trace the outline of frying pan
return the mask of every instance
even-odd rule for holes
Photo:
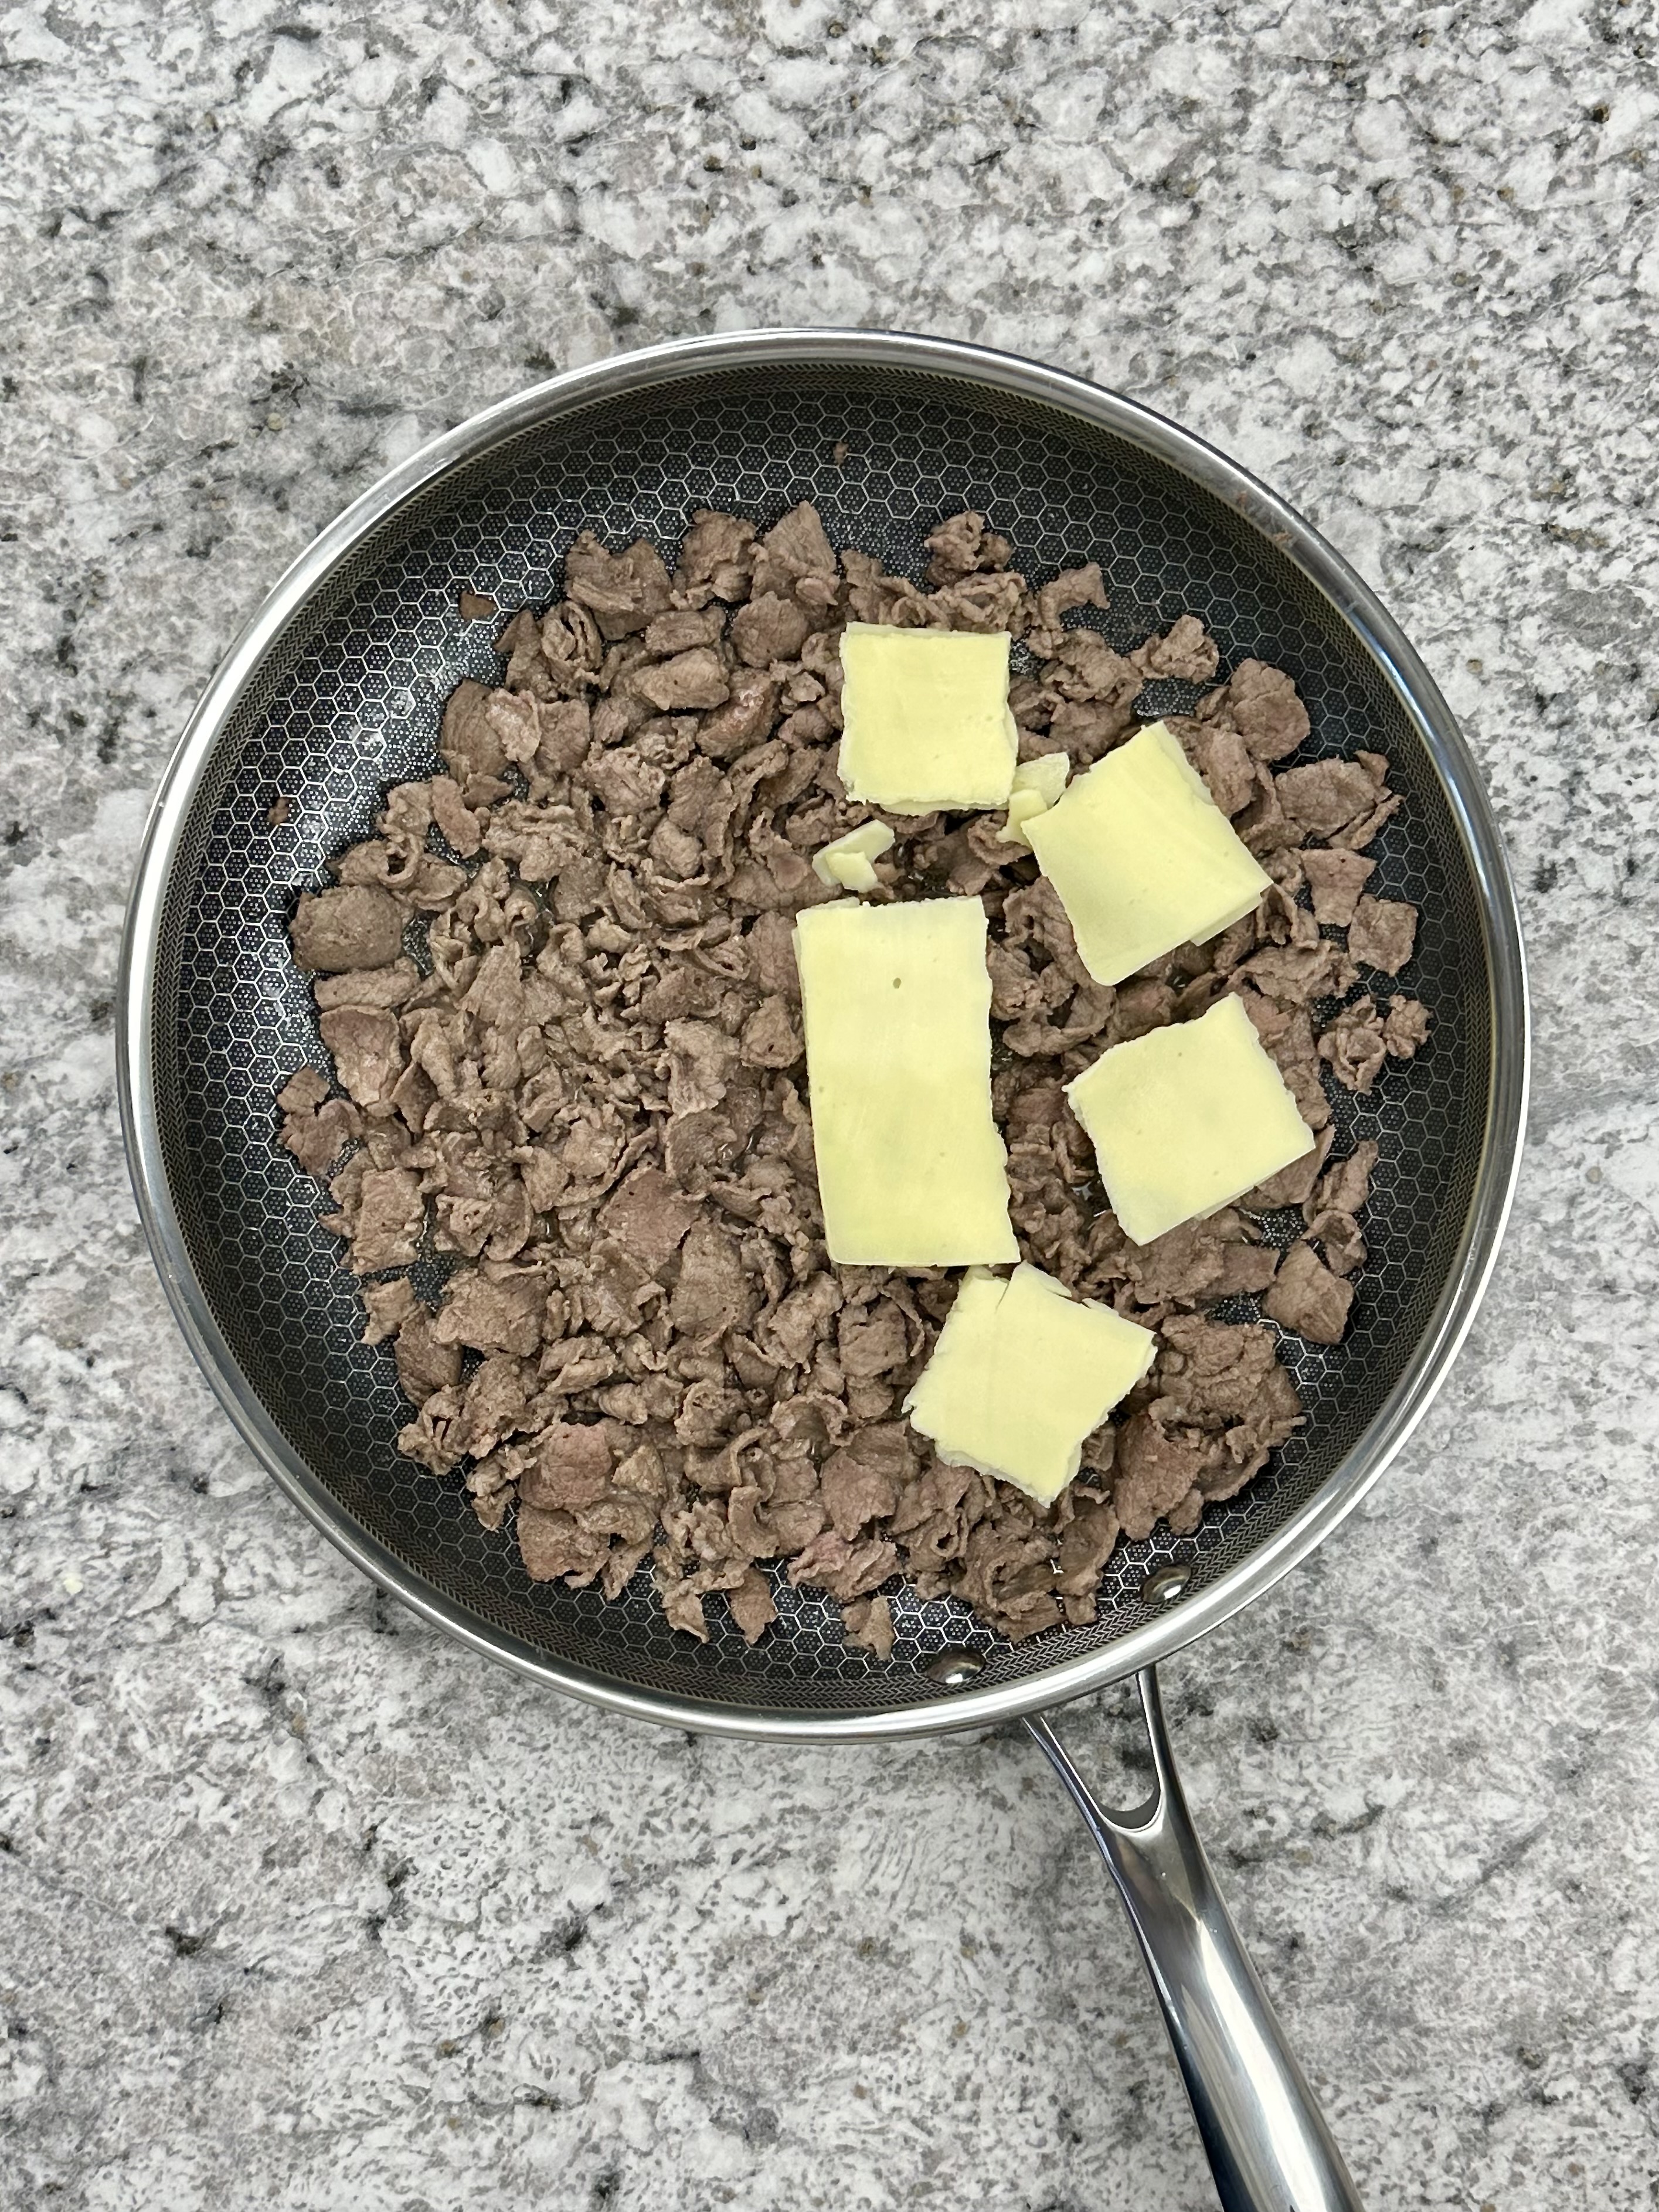
[[[1054,370],[963,344],[901,335],[805,331],[731,335],[658,347],[555,378],[434,441],[358,500],[292,567],[234,647],[185,731],[149,819],[124,945],[119,1085],[131,1172],[150,1247],[179,1323],[230,1418],[290,1498],[378,1583],[478,1652],[621,1714],[759,1739],[869,1738],[942,1733],[1022,1718],[1084,1813],[1130,1913],[1227,2212],[1327,2212],[1359,2201],[1224,1909],[1186,1808],[1159,1706],[1153,1665],[1272,1585],[1354,1507],[1419,1420],[1468,1329],[1493,1262],[1516,1170],[1528,1056],[1522,951],[1502,843],[1469,754],[1426,671],[1372,593],[1304,520],[1231,460],[1143,407]],[[751,1651],[724,1619],[702,1647],[666,1626],[644,1575],[617,1601],[526,1579],[509,1540],[480,1529],[460,1492],[397,1456],[403,1412],[387,1349],[362,1345],[360,1310],[311,1182],[273,1143],[273,1091],[318,1047],[308,990],[290,961],[285,927],[299,889],[322,884],[326,857],[368,830],[386,782],[430,772],[441,704],[459,678],[496,668],[487,629],[459,619],[459,586],[514,605],[554,597],[561,552],[581,526],[672,549],[696,506],[735,509],[763,522],[810,495],[836,543],[878,551],[894,570],[920,574],[927,532],[964,504],[988,513],[1034,580],[1089,557],[1102,562],[1112,606],[1093,619],[1120,647],[1191,610],[1219,640],[1224,668],[1251,654],[1290,670],[1313,719],[1304,755],[1382,751],[1407,805],[1380,836],[1373,890],[1421,906],[1419,949],[1407,980],[1435,1018],[1429,1047],[1363,1098],[1335,1094],[1339,1153],[1369,1135],[1381,1148],[1364,1231],[1371,1254],[1341,1346],[1285,1345],[1308,1418],[1266,1474],[1195,1532],[1121,1545],[1102,1587],[1097,1622],[1006,1644],[952,1601],[896,1597],[896,1648],[886,1664],[847,1648],[833,1603],[778,1580],[779,1624]],[[1153,1752],[1152,1797],[1127,1814],[1097,1804],[1042,1712],[1134,1674]],[[1174,712],[1193,695],[1166,683],[1142,705]]]

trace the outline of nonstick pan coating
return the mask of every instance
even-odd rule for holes
[[[1444,704],[1382,609],[1307,526],[1231,464],[1142,409],[1051,371],[939,341],[810,331],[690,342],[557,379],[440,440],[357,503],[289,573],[216,677],[182,743],[153,817],[129,926],[122,1041],[124,1105],[140,1205],[174,1310],[230,1413],[290,1494],[376,1578],[471,1644],[562,1687],[651,1717],[762,1735],[865,1735],[959,1726],[1034,1708],[1141,1667],[1234,1609],[1302,1555],[1364,1491],[1420,1413],[1468,1325],[1494,1252],[1512,1179],[1526,1085],[1525,999],[1513,899],[1483,793]],[[696,507],[728,507],[767,523],[803,496],[818,504],[830,537],[919,576],[926,532],[964,503],[987,512],[1033,580],[1085,558],[1101,562],[1112,606],[1092,620],[1121,647],[1190,611],[1218,637],[1224,670],[1254,654],[1291,672],[1313,718],[1304,758],[1364,748],[1385,753],[1407,804],[1378,839],[1373,890],[1421,907],[1418,955],[1402,981],[1433,1013],[1431,1044],[1363,1099],[1334,1091],[1339,1152],[1369,1135],[1381,1150],[1364,1229],[1371,1255],[1340,1347],[1286,1343],[1308,1419],[1265,1474],[1186,1538],[1121,1543],[1103,1581],[1098,1623],[1007,1646],[954,1602],[896,1595],[896,1650],[885,1666],[846,1647],[836,1605],[775,1578],[781,1622],[750,1651],[717,1606],[706,1648],[667,1627],[644,1571],[619,1601],[528,1581],[508,1533],[483,1531],[459,1489],[398,1457],[393,1438],[405,1416],[388,1347],[361,1344],[362,1314],[314,1183],[273,1142],[275,1089],[319,1048],[307,984],[293,969],[285,927],[299,890],[322,884],[326,857],[368,831],[385,784],[430,771],[441,705],[458,678],[495,668],[486,631],[459,618],[458,588],[489,592],[504,609],[556,596],[562,551],[584,526],[617,544],[644,532],[671,553]],[[986,1661],[972,1688],[951,1694],[920,1671],[944,1649],[967,1645]],[[1166,682],[1143,696],[1140,710],[1185,708],[1194,689]],[[1164,1603],[1147,1577],[1174,1562],[1188,1570],[1179,1601]]]

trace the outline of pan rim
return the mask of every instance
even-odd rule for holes
[[[1062,370],[961,341],[901,332],[787,328],[672,341],[558,374],[492,405],[422,447],[356,499],[290,564],[226,653],[185,725],[149,812],[125,927],[118,981],[117,1088],[129,1170],[142,1226],[174,1318],[227,1415],[281,1489],[353,1564],[433,1626],[526,1677],[624,1717],[709,1733],[773,1741],[875,1740],[985,1728],[1087,1694],[1171,1655],[1264,1593],[1298,1564],[1359,1504],[1419,1424],[1470,1329],[1494,1267],[1520,1170],[1532,1050],[1524,953],[1511,872],[1483,781],[1449,709],[1419,657],[1368,585],[1296,510],[1218,449],[1141,404]],[[1121,437],[1226,501],[1290,559],[1359,638],[1418,732],[1444,789],[1476,886],[1492,1025],[1492,1066],[1481,1153],[1457,1261],[1397,1383],[1344,1460],[1291,1519],[1211,1586],[1095,1652],[991,1687],[942,1694],[929,1683],[913,1705],[837,1711],[763,1708],[652,1692],[549,1657],[526,1641],[489,1627],[410,1569],[343,1510],[272,1423],[221,1333],[191,1261],[166,1171],[154,1083],[153,995],[166,892],[191,809],[224,728],[274,645],[337,567],[399,506],[512,436],[581,407],[715,370],[775,365],[879,367],[949,376],[1042,404]]]

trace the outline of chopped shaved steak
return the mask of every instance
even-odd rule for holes
[[[1414,944],[1419,910],[1407,903],[1363,896],[1358,901],[1348,939],[1353,959],[1393,975],[1410,959]]]
[[[333,858],[329,884],[301,892],[290,928],[331,1068],[301,1067],[279,1092],[280,1143],[327,1187],[372,1343],[387,1342],[412,1410],[399,1449],[465,1495],[532,1578],[618,1593],[647,1567],[667,1620],[690,1637],[766,1635],[782,1602],[839,1607],[848,1643],[884,1661],[896,1644],[891,1588],[958,1599],[1012,1639],[1094,1620],[1114,1548],[1158,1523],[1182,1534],[1254,1478],[1301,1415],[1271,1328],[1209,1317],[1220,1299],[1257,1298],[1268,1318],[1323,1344],[1340,1339],[1366,1249],[1359,1221],[1378,1152],[1369,1141],[1333,1164],[1329,1083],[1361,1091],[1425,1043],[1430,1016],[1414,998],[1353,995],[1360,963],[1393,975],[1412,953],[1416,909],[1369,896],[1369,846],[1397,804],[1378,754],[1285,766],[1310,727],[1290,677],[1247,659],[1218,683],[1219,649],[1194,615],[1121,652],[1095,625],[1110,605],[1096,563],[1030,585],[983,514],[947,516],[928,536],[925,586],[833,544],[806,501],[762,532],[744,518],[698,511],[673,562],[646,541],[617,549],[583,532],[566,552],[562,599],[513,614],[499,634],[500,681],[458,684],[441,716],[441,772],[388,789],[371,834]],[[1049,1505],[938,1456],[902,1413],[951,1308],[960,1273],[831,1265],[817,1196],[793,932],[799,910],[837,894],[812,871],[812,854],[873,818],[840,784],[840,632],[848,620],[1011,633],[1028,651],[1009,692],[1024,759],[1059,752],[1080,769],[1130,736],[1147,683],[1212,687],[1170,728],[1273,882],[1260,907],[1207,945],[1182,946],[1112,988],[1090,978],[1054,890],[994,814],[901,817],[873,898],[978,897],[989,921],[994,1108],[1007,1142],[1010,1207],[1023,1257],[1159,1333],[1152,1370],[1084,1446],[1082,1474]],[[1061,1087],[1108,1046],[1199,1016],[1225,991],[1237,993],[1320,1142],[1248,1200],[1139,1248],[1105,1209],[1091,1150]],[[1255,1216],[1295,1206],[1307,1232],[1285,1254]],[[450,1269],[431,1306],[408,1271],[418,1262]],[[472,619],[495,619],[494,602],[464,593]]]

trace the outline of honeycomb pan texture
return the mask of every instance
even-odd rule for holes
[[[605,401],[514,436],[410,500],[356,546],[281,636],[221,735],[167,884],[153,1009],[154,1081],[167,1180],[202,1293],[249,1387],[323,1490],[471,1632],[650,1695],[824,1715],[914,1704],[927,1689],[913,1670],[948,1645],[980,1650],[986,1687],[1097,1649],[1152,1618],[1140,1591],[1150,1570],[1180,1559],[1201,1590],[1267,1540],[1331,1477],[1399,1379],[1457,1264],[1486,1138],[1493,1021],[1477,888],[1450,804],[1426,750],[1371,649],[1301,571],[1242,514],[1161,459],[1086,421],[966,380],[879,368],[783,367],[705,372],[656,392]],[[927,531],[964,503],[988,513],[1033,581],[1083,559],[1100,561],[1112,605],[1092,620],[1121,647],[1190,610],[1214,633],[1226,669],[1255,654],[1291,672],[1313,720],[1304,758],[1367,748],[1387,754],[1407,805],[1381,834],[1373,890],[1420,904],[1419,951],[1403,980],[1433,1011],[1432,1042],[1412,1066],[1392,1066],[1368,1098],[1333,1088],[1340,1152],[1368,1135],[1382,1148],[1364,1230],[1371,1255],[1341,1346],[1286,1346],[1309,1419],[1265,1475],[1188,1538],[1121,1544],[1106,1576],[1098,1623],[1007,1647],[953,1602],[896,1596],[896,1654],[887,1667],[845,1647],[836,1607],[776,1579],[781,1622],[750,1652],[718,1607],[706,1648],[667,1627],[644,1571],[618,1602],[527,1580],[509,1536],[481,1529],[459,1489],[398,1457],[393,1438],[404,1416],[388,1346],[364,1347],[356,1288],[319,1221],[320,1191],[273,1142],[273,1092],[297,1064],[322,1058],[307,988],[292,967],[285,927],[299,890],[322,884],[326,856],[368,831],[385,784],[430,771],[441,703],[458,679],[496,667],[487,628],[459,618],[457,590],[470,586],[507,608],[556,595],[562,550],[584,526],[617,544],[645,533],[670,556],[696,506],[735,509],[765,525],[803,496],[817,503],[833,542],[878,552],[893,569],[920,577]],[[1186,705],[1190,689],[1157,686],[1141,711]],[[265,820],[279,793],[290,805],[280,827]]]

